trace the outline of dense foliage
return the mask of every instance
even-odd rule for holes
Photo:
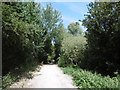
[[[55,49],[55,55],[54,60],[55,58],[55,63],[57,63],[59,59],[61,52],[62,43],[64,36],[65,31],[66,32],[65,26],[64,28],[63,24],[60,24],[57,29],[54,33],[53,36],[54,34],[53,38],[54,36],[53,40]]]
[[[69,33],[71,33],[73,35],[77,35],[82,34],[82,30],[81,30],[79,22],[76,22],[72,23],[68,25],[68,29]]]
[[[113,75],[115,71],[116,72],[120,72],[120,38],[120,13],[119,15],[120,9],[120,2],[96,2],[94,3],[90,3],[89,6],[89,13],[83,21],[83,25],[87,27],[86,38],[87,38],[88,46],[86,50],[85,56],[84,67],[88,69],[97,71],[105,75]]]
[[[67,67],[65,68],[61,68],[64,72],[65,73],[71,75],[73,78],[73,80],[75,84],[78,88],[118,88],[119,81],[118,81],[117,77],[109,78],[111,77],[107,76],[104,77],[99,74],[95,73],[92,73],[88,71],[77,68]]]
[[[98,2],[90,3],[88,8],[89,12],[83,21],[83,25],[87,28],[86,35],[83,33],[78,22],[74,22],[68,25],[67,30],[62,23],[61,15],[58,11],[53,8],[51,4],[48,4],[45,9],[41,4],[33,2],[3,2],[2,5],[2,31],[3,29],[2,36],[2,55],[3,53],[2,63],[3,75],[7,75],[3,77],[4,88],[13,83],[11,82],[17,79],[9,73],[8,72],[14,69],[18,71],[19,74],[22,70],[27,69],[31,63],[32,68],[32,64],[36,65],[36,62],[45,63],[58,63],[59,66],[65,67],[70,66],[67,68],[63,68],[63,71],[73,76],[74,81],[79,88],[117,88],[118,84],[117,77],[111,78],[108,76],[104,77],[100,75],[107,75],[114,76],[116,72],[116,76],[120,71],[120,28],[120,2],[101,2],[103,3]],[[80,67],[89,70],[94,71],[101,74],[92,73],[81,69],[71,67]]]
[[[82,60],[84,57],[84,52],[86,41],[86,39],[81,35],[77,36],[69,35],[69,36],[63,39],[62,44],[61,51],[61,55],[60,59],[58,63],[59,66],[79,66],[80,65]]]
[[[34,43],[33,41],[35,33],[36,35],[38,34],[40,33],[40,28],[39,30],[37,25],[35,25],[36,23],[35,19],[36,20],[38,20],[37,15],[38,13],[39,16],[39,14],[38,10],[39,10],[39,6],[36,6],[35,3],[25,3],[7,2],[2,4],[3,11],[2,16],[3,14],[2,20],[3,28],[2,26],[3,34],[3,63],[2,61],[3,67],[3,74],[7,72],[11,69],[12,69],[16,66],[20,65],[22,63],[26,63],[24,62],[33,60],[34,57],[35,59],[35,54],[38,54],[34,52],[37,45],[34,45],[39,41],[37,41]],[[33,9],[32,11],[35,12],[36,12],[36,15],[32,15],[31,11],[29,11],[29,9]],[[33,16],[35,20],[30,21],[30,18]],[[26,9],[25,6],[28,5],[28,6]],[[35,5],[35,8],[34,6],[32,7],[31,5]],[[38,37],[36,36],[37,40],[40,36]],[[38,8],[38,9],[34,9],[36,8]],[[35,10],[37,11],[34,11]],[[11,67],[8,67],[9,66]]]
[[[3,28],[2,26],[3,34],[3,48],[2,46],[3,52],[3,63],[2,61],[3,67],[3,75],[7,73],[10,69],[14,69],[17,65],[17,67],[24,63],[39,61],[40,62],[47,63],[48,56],[52,54],[52,46],[51,42],[53,37],[52,34],[57,28],[59,24],[60,22],[61,24],[61,17],[60,13],[52,8],[51,4],[48,4],[46,8],[41,7],[41,5],[37,3],[31,2],[4,2],[6,3],[2,3],[2,20]],[[8,67],[9,66],[11,67]]]
[[[47,7],[43,9],[43,13],[42,14],[43,18],[42,19],[43,27],[45,27],[46,31],[47,32],[45,32],[47,36],[46,38],[45,45],[44,43],[45,47],[44,48],[45,52],[48,52],[44,54],[48,56],[44,59],[46,60],[47,58],[52,56],[52,50],[53,52],[52,45],[54,45],[50,42],[54,41],[52,40],[57,38],[53,37],[57,34],[54,34],[60,31],[58,31],[60,24],[61,26],[62,20],[61,19],[61,15],[55,8],[54,10],[51,4],[49,4],[46,6]],[[46,63],[47,63],[47,61],[43,62]],[[45,57],[44,55],[43,57]]]

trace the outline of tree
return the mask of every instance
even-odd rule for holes
[[[82,31],[78,22],[75,22],[68,25],[69,34],[70,33],[73,35],[77,35],[82,34]]]
[[[46,35],[45,47],[44,48],[46,52],[46,56],[47,55],[52,55],[52,42],[54,38],[54,34],[59,27],[59,24],[62,22],[61,17],[60,11],[59,13],[57,10],[53,9],[52,5],[50,4],[49,4],[45,7],[47,8],[43,8],[42,18],[43,22],[42,20],[43,24],[43,25]],[[47,58],[48,56],[45,57]],[[46,62],[47,64],[47,61]]]
[[[83,54],[85,49],[86,39],[86,38],[81,35],[75,36],[72,35],[68,33],[66,33],[70,35],[66,35],[65,36],[62,41],[61,46],[61,52],[59,60],[60,59],[58,62],[58,65],[61,66],[65,67],[68,66],[73,66],[77,67],[75,66],[79,67],[81,63],[82,59],[83,61],[84,54]]]
[[[59,62],[58,61],[59,56],[60,58],[61,51],[62,43],[64,36],[64,35],[66,32],[66,30],[62,23],[61,24],[60,23],[58,27],[53,34],[54,38],[53,40],[55,49],[55,55],[54,60],[55,58],[55,63]]]
[[[53,9],[51,4],[47,5],[47,7],[46,9],[42,7],[41,6],[40,4],[33,2],[3,2],[2,5],[3,12],[2,13],[2,20],[3,28],[2,26],[3,34],[3,38],[2,38],[4,42],[3,43],[3,63],[2,61],[3,67],[3,74],[5,74],[16,67],[19,67],[25,63],[25,64],[35,62],[43,62],[47,63],[47,61],[48,55],[52,55],[52,49],[55,49],[50,45],[52,45],[51,42],[53,38],[53,34],[61,21],[61,17],[60,13],[56,10]],[[9,67],[7,66],[12,65]]]
[[[3,63],[2,61],[3,67],[3,74],[6,74],[10,69],[14,69],[14,68],[19,66],[22,64],[34,61],[34,62],[38,60],[41,62],[41,59],[39,59],[42,55],[39,53],[44,53],[43,46],[44,48],[44,37],[42,33],[45,31],[42,29],[41,28],[41,23],[40,25],[41,20],[40,15],[40,4],[37,4],[33,2],[24,2],[26,3],[20,2],[5,2],[3,3],[2,4],[2,10],[3,8],[2,17],[2,22],[3,28],[2,26],[3,34],[3,38],[2,38],[4,42],[3,43]],[[26,7],[27,5],[27,9]],[[9,66],[11,67],[8,67]]]
[[[102,75],[108,75],[106,74],[113,75],[114,72],[120,72],[120,52],[119,54],[120,49],[119,44],[120,46],[120,41],[119,37],[120,33],[119,26],[120,28],[120,21],[119,23],[120,17],[119,19],[120,6],[120,2],[100,2],[96,2],[94,3],[90,3],[89,6],[89,13],[83,21],[83,25],[86,26],[87,30],[86,35],[88,44],[88,48],[86,52],[86,62],[88,62],[88,64],[86,64],[88,68],[99,72],[100,73],[104,74]]]

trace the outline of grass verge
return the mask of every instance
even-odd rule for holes
[[[9,88],[9,86],[15,82],[19,81],[21,78],[25,78],[29,79],[33,77],[32,74],[33,70],[34,72],[40,64],[36,62],[31,62],[31,63],[23,65],[19,67],[16,67],[13,71],[12,69],[9,73],[2,77],[2,89]]]
[[[102,76],[99,74],[90,72],[90,71],[83,70],[78,68],[66,67],[65,68],[61,68],[65,74],[71,75],[73,77],[73,81],[76,85],[78,88],[118,88],[118,81],[117,77],[110,78],[109,76]]]

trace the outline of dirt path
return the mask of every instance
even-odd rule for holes
[[[61,69],[56,65],[44,65],[40,68],[42,69],[38,72],[34,73],[35,75],[33,79],[32,77],[32,79],[28,81],[28,80],[24,83],[28,85],[24,85],[23,87],[34,88],[76,88],[76,86],[74,86],[72,82],[72,78],[69,76],[63,73]]]

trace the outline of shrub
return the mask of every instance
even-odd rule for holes
[[[102,74],[92,73],[90,71],[86,71],[81,69],[69,67],[65,67],[67,68],[61,68],[64,72],[65,73],[71,75],[73,78],[74,82],[78,88],[118,88],[118,81],[117,77],[109,78],[111,77],[107,76],[104,77],[100,75]]]
[[[86,40],[82,35],[76,36],[72,36],[71,34],[71,36],[64,38],[62,43],[61,52],[62,52],[60,58],[60,59],[58,63],[59,66],[70,66],[73,65],[71,66],[76,66],[80,65],[82,58],[83,60],[84,55],[83,55],[85,47],[86,41]]]

